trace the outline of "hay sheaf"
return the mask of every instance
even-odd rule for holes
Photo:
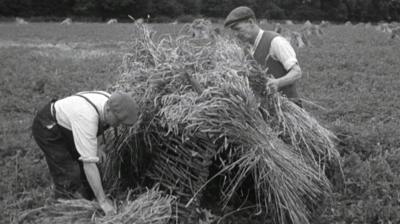
[[[175,199],[174,197],[163,193],[156,188],[153,188],[142,194],[132,201],[130,198],[130,193],[126,196],[126,200],[122,202],[117,206],[118,212],[116,215],[104,216],[97,202],[81,199],[59,200],[55,203],[45,206],[27,211],[20,215],[17,223],[22,224],[26,223],[35,224],[55,223],[64,224],[74,223],[75,224],[86,224],[90,223],[99,224],[112,224],[116,223],[123,224],[129,224],[133,223],[140,224],[167,224],[171,217]]]
[[[271,214],[277,223],[309,223],[310,208],[324,195],[330,192],[329,182],[323,174],[323,163],[330,159],[339,157],[334,145],[334,135],[322,126],[305,111],[280,94],[265,95],[265,83],[268,76],[266,71],[262,71],[245,53],[238,43],[222,36],[201,39],[183,35],[173,38],[167,35],[154,40],[154,33],[145,26],[138,26],[131,53],[124,58],[123,73],[120,78],[110,90],[128,92],[139,102],[141,110],[140,122],[137,126],[121,129],[120,135],[109,135],[111,151],[107,162],[103,167],[105,180],[113,189],[117,189],[133,179],[136,184],[146,179],[157,183],[177,197],[179,210],[177,216],[186,219],[198,208],[203,189],[216,176],[210,176],[208,172],[213,159],[218,158],[222,163],[217,175],[226,177],[226,183],[220,188],[222,193],[221,203],[225,206],[229,204],[236,190],[241,187],[245,178],[252,177],[254,181],[255,206]],[[151,160],[141,160],[149,156]]]

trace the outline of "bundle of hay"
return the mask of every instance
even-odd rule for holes
[[[370,22],[369,22],[365,24],[365,28],[368,29],[372,27],[370,26],[372,26]]]
[[[97,203],[83,199],[65,200],[59,200],[55,203],[42,207],[27,211],[20,215],[18,223],[23,224],[23,223],[38,224],[48,223],[69,224],[69,223],[82,224],[94,223],[99,224],[112,224],[116,223],[125,224],[129,224],[133,223],[138,224],[166,224],[171,219],[174,201],[174,197],[165,195],[156,188],[154,188],[138,196],[136,200],[131,201],[128,193],[127,200],[122,202],[118,207],[118,214],[110,216],[103,216],[102,212]]]
[[[348,21],[343,24],[346,26],[352,26],[352,23],[349,21]]]
[[[116,19],[109,19],[111,20],[107,21],[107,24],[114,24],[118,23],[118,20]]]
[[[17,16],[16,21],[17,25],[25,25],[29,23],[22,18],[18,18]]]
[[[71,25],[72,23],[72,19],[71,18],[67,18],[60,23],[60,24],[65,25]]]
[[[167,35],[156,41],[152,39],[152,31],[144,26],[139,26],[132,52],[125,60],[124,71],[120,78],[110,90],[128,92],[139,102],[141,110],[140,122],[137,126],[121,129],[118,137],[109,133],[110,147],[109,159],[102,169],[107,187],[117,189],[132,182],[150,184],[159,183],[161,188],[166,189],[178,198],[178,209],[176,216],[181,219],[190,218],[199,206],[202,192],[214,177],[209,175],[209,169],[214,160],[221,162],[217,175],[225,177],[225,182],[221,187],[221,204],[228,206],[245,179],[252,178],[254,182],[252,186],[255,199],[252,203],[262,211],[270,214],[277,223],[309,223],[310,209],[330,190],[329,183],[323,173],[323,164],[328,160],[339,156],[334,143],[334,135],[323,127],[304,110],[286,98],[278,94],[265,96],[266,74],[246,56],[238,43],[221,37],[200,43],[191,37],[182,35],[175,38]]]

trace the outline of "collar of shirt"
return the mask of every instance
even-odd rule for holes
[[[260,29],[255,40],[253,47],[251,49],[251,54],[254,55],[255,51],[257,48],[264,32],[262,29]]]

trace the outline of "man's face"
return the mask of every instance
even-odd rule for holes
[[[250,42],[254,39],[253,28],[254,30],[253,24],[250,20],[246,20],[246,21],[239,22],[231,26],[231,28],[234,33],[236,37],[242,41],[246,42]]]
[[[115,113],[112,112],[108,104],[108,102],[105,108],[105,119],[108,124],[113,127],[116,127],[121,124],[121,122],[115,114]]]

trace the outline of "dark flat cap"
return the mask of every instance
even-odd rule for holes
[[[138,119],[139,108],[137,104],[134,100],[129,94],[120,92],[115,92],[110,95],[109,102],[110,108],[113,113],[122,124],[129,125],[133,125]]]
[[[251,18],[255,19],[255,14],[251,8],[245,6],[241,6],[232,10],[228,15],[225,20],[224,25],[226,27],[230,27],[236,23],[247,19]]]

